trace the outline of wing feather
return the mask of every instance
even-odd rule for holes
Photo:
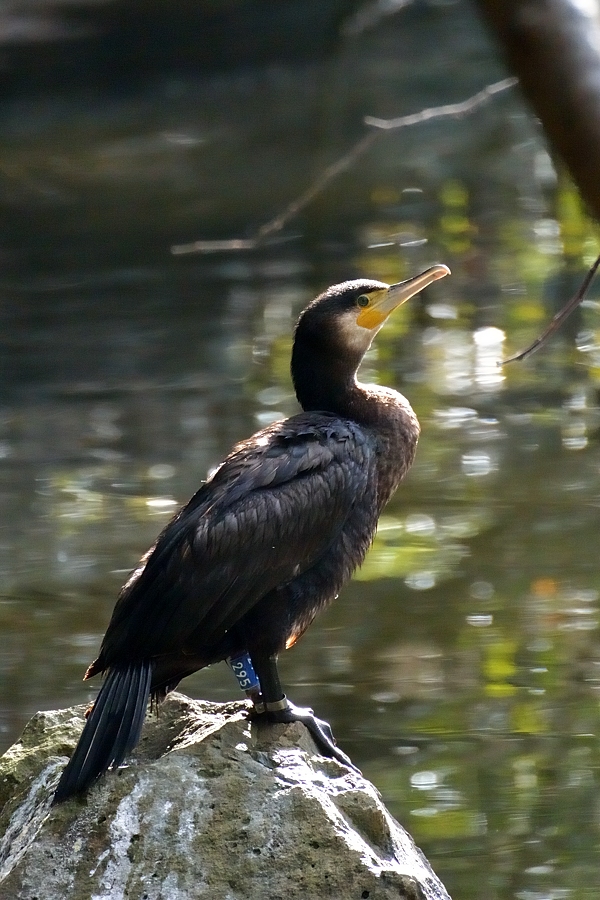
[[[375,452],[364,432],[352,422],[336,420],[325,414],[319,416],[302,414],[265,430],[237,447],[163,532],[142,565],[126,585],[119,598],[97,660],[90,674],[124,661],[182,650],[191,634],[201,634],[206,646],[219,639],[266,594],[311,567],[323,556],[344,527],[354,503],[360,500],[374,476]]]

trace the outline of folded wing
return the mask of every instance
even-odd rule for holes
[[[155,545],[121,593],[96,662],[90,667],[89,676],[117,664],[183,650],[193,634],[206,646],[213,645],[265,595],[316,565],[343,530],[354,504],[376,490],[375,452],[364,432],[354,423],[312,413],[309,418],[303,414],[267,429],[237,447],[163,532]]]

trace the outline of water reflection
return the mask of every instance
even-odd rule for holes
[[[424,429],[414,469],[381,519],[376,545],[352,584],[281,664],[295,701],[314,705],[427,853],[456,898],[596,897],[600,885],[597,871],[600,659],[597,536],[600,478],[598,388],[600,381],[597,289],[562,334],[529,362],[499,369],[496,362],[529,342],[576,287],[599,241],[569,185],[554,170],[533,126],[514,98],[474,119],[382,139],[363,165],[345,175],[281,243],[253,253],[170,259],[166,251],[174,236],[150,245],[168,224],[192,238],[200,220],[232,230],[273,214],[313,169],[314,121],[305,104],[320,96],[312,71],[264,76],[269,96],[260,107],[260,127],[281,115],[297,129],[307,116],[310,126],[297,147],[293,134],[278,156],[272,147],[255,172],[258,90],[251,74],[183,88],[166,115],[161,101],[157,128],[130,135],[123,123],[135,103],[113,109],[97,146],[83,129],[73,147],[48,156],[48,146],[38,146],[32,158],[69,209],[40,251],[37,235],[20,225],[26,251],[12,252],[0,288],[0,348],[4,376],[0,409],[0,739],[6,747],[35,709],[86,701],[96,690],[79,679],[97,649],[120,585],[172,513],[239,438],[296,408],[288,373],[293,321],[303,304],[327,284],[362,274],[393,282],[441,260],[454,272],[434,293],[405,306],[381,333],[364,366],[363,377],[402,388],[417,410]],[[352,53],[341,68],[343,86],[334,115],[325,99],[328,159],[355,133],[354,104],[393,106],[423,65],[418,35],[388,97],[381,89],[381,55]],[[118,207],[116,181],[127,186],[126,226],[138,229],[128,244],[97,247],[95,240]],[[235,696],[237,688],[223,665],[186,680],[188,692],[218,700]],[[495,66],[485,43],[469,59],[478,79]],[[14,188],[41,202],[41,187],[27,169]],[[12,116],[15,164],[27,131]],[[158,182],[161,191],[139,210],[140,193]],[[77,203],[97,211],[91,225]],[[436,12],[434,27],[442,31],[445,13]],[[428,106],[428,86],[414,104]],[[164,199],[165,179],[178,189]]]
[[[352,585],[283,663],[286,681],[297,701],[314,703],[427,852],[457,895],[473,896],[472,865],[487,860],[492,896],[556,896],[597,880],[582,846],[595,844],[597,697],[600,689],[599,600],[595,538],[600,469],[596,440],[595,369],[588,347],[552,349],[562,377],[549,377],[545,357],[503,374],[496,366],[507,342],[519,343],[520,323],[505,329],[479,323],[479,310],[442,320],[438,314],[420,323],[416,307],[381,342],[366,364],[367,376],[403,387],[420,414],[424,432],[413,472],[382,518],[376,544]],[[212,286],[224,297],[207,334],[190,309],[138,308],[141,356],[124,382],[82,355],[83,376],[72,385],[63,377],[41,382],[24,369],[3,407],[0,486],[3,502],[0,566],[4,588],[0,604],[4,651],[1,662],[1,724],[6,744],[36,707],[86,701],[95,691],[78,680],[100,642],[119,584],[174,510],[237,437],[296,408],[287,374],[292,320],[312,290],[298,279],[273,275],[251,285],[224,279]],[[187,691],[223,700],[236,692],[228,672],[217,667],[188,680]],[[61,307],[36,355],[36,371],[54,371]],[[145,368],[144,357],[157,341],[162,359]]]

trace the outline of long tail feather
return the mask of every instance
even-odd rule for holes
[[[62,802],[72,795],[83,792],[110,767],[118,767],[126,756],[136,745],[140,736],[150,692],[153,666],[151,662],[148,661],[110,670],[94,704],[76,748],[60,779],[53,799],[54,803]]]

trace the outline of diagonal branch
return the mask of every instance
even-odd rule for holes
[[[597,270],[600,265],[600,256],[598,256],[588,271],[583,282],[580,287],[574,295],[553,318],[549,324],[538,338],[525,349],[517,353],[498,363],[499,366],[515,361],[520,361],[525,359],[538,349],[543,344],[555,333],[570,314],[581,304]]]
[[[415,125],[435,119],[439,119],[447,117],[457,117],[468,114],[489,101],[496,94],[502,92],[516,85],[518,81],[515,77],[510,77],[487,86],[471,97],[461,102],[425,109],[419,112],[392,119],[384,119],[372,117],[365,117],[365,123],[379,129],[390,130]]]
[[[267,238],[279,231],[292,219],[322,193],[328,184],[342,173],[350,168],[381,136],[382,132],[411,126],[437,119],[467,115],[486,103],[495,95],[513,87],[518,81],[514,78],[507,78],[488,86],[464,101],[426,109],[419,112],[394,119],[380,119],[367,116],[364,121],[374,129],[361,138],[349,151],[325,169],[305,191],[287,205],[281,213],[260,227],[253,238],[224,240],[202,240],[172,246],[171,251],[175,256],[192,253],[207,253],[238,250],[252,250],[265,243]]]

